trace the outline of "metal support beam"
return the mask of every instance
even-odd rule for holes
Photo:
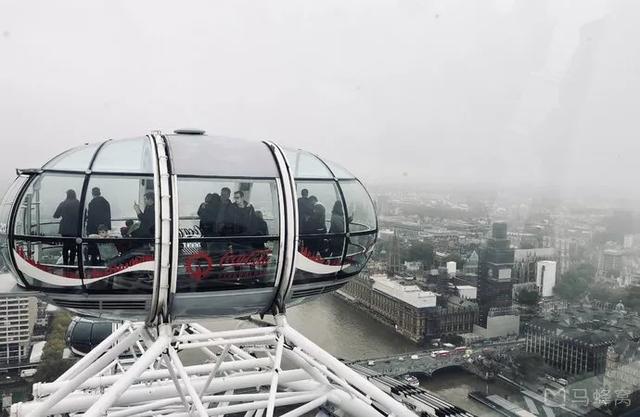
[[[288,407],[287,417],[302,416],[327,404],[356,417],[382,416],[377,409],[395,417],[414,417],[413,413],[389,397],[364,378],[299,334],[288,325],[284,316],[276,316],[277,326],[218,332],[211,332],[199,324],[181,325],[161,324],[154,332],[143,323],[128,324],[119,329],[75,366],[54,382],[34,387],[35,401],[14,404],[11,409],[11,417],[41,417],[59,414],[81,414],[86,417],[178,416],[221,416],[238,413],[251,417],[273,416],[282,412],[280,407]],[[184,349],[200,349],[216,362],[184,367],[177,352]],[[129,349],[137,349],[142,355],[122,357]],[[287,370],[280,369],[283,358],[287,361]],[[240,341],[251,345],[238,345]]]

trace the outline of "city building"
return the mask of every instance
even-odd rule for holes
[[[551,297],[556,283],[556,261],[537,261],[536,276],[536,283],[539,292],[542,297]]]
[[[634,366],[628,367],[631,363],[640,360],[638,353],[638,338],[640,334],[640,316],[636,313],[627,313],[621,303],[613,306],[590,302],[564,309],[553,309],[545,312],[545,317],[534,319],[523,324],[523,331],[526,342],[526,350],[541,355],[548,364],[570,375],[599,375],[607,371],[614,377],[625,380],[638,373]]]
[[[463,274],[472,276],[477,277],[479,265],[479,257],[475,249],[468,257],[465,262],[463,266]]]
[[[478,307],[476,303],[458,296],[442,295],[421,289],[413,283],[394,278],[389,278],[383,274],[375,274],[368,276],[363,274],[352,280],[339,291],[342,295],[356,302],[379,320],[393,327],[401,334],[418,343],[443,336],[471,332],[478,318]]]
[[[514,249],[513,281],[519,283],[536,282],[536,269],[538,261],[549,260],[556,261],[556,252],[554,248],[533,248],[529,249]]]
[[[478,286],[478,301],[480,312],[479,325],[486,328],[489,315],[492,310],[503,311],[512,307],[512,270],[514,263],[514,250],[510,248],[510,242],[507,238],[507,224],[502,222],[495,222],[492,227],[492,236],[488,240],[480,255]]]
[[[621,250],[615,249],[605,249],[602,254],[602,259],[601,266],[602,274],[607,277],[612,276],[616,277],[620,275],[624,266],[624,258],[625,252]]]
[[[415,272],[419,272],[423,270],[423,262],[419,261],[405,261],[404,264],[404,268],[406,272],[415,273]]]
[[[15,369],[28,364],[33,331],[35,325],[38,317],[38,303],[36,299],[28,294],[20,294],[11,291],[16,286],[12,280],[6,279],[0,279],[0,370],[11,369]]]
[[[457,269],[457,265],[455,261],[450,261],[446,263],[447,273],[451,276],[455,276]]]
[[[512,307],[506,307],[502,308],[494,308],[490,310],[486,320],[486,325],[482,326],[476,325],[473,326],[473,333],[483,339],[491,339],[509,336],[515,336],[519,334],[520,330],[520,316],[514,311]]]
[[[456,287],[461,298],[471,300],[476,300],[477,298],[477,288],[473,286],[467,285],[457,285]]]

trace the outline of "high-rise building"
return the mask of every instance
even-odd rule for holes
[[[486,327],[488,317],[491,311],[508,311],[512,304],[512,270],[514,263],[514,250],[510,248],[510,242],[507,238],[507,224],[502,222],[495,222],[492,227],[492,233],[481,253],[479,267],[478,290],[478,302],[480,310],[479,325]]]
[[[30,351],[31,338],[36,321],[38,312],[38,304],[36,298],[11,292],[11,290],[0,287],[0,369],[14,368],[18,367],[28,361]],[[2,277],[4,282],[11,282],[6,277]]]
[[[394,230],[391,247],[388,254],[388,269],[387,273],[392,276],[399,272],[400,256],[399,244],[397,230]]]
[[[620,276],[624,266],[624,251],[615,249],[607,249],[603,251],[602,256],[601,268],[603,276]]]
[[[538,287],[539,292],[542,297],[551,297],[553,294],[553,289],[556,283],[556,261],[537,261],[536,276],[536,284]]]

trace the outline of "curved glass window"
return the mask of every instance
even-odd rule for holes
[[[13,269],[13,267],[10,256],[9,240],[8,239],[10,218],[12,207],[18,194],[26,182],[29,177],[23,176],[19,176],[10,186],[4,196],[0,205],[0,256],[2,259],[3,264],[10,268],[10,269],[16,277],[17,275]]]
[[[139,237],[154,238],[155,221],[154,198],[144,198],[152,196],[154,191],[153,177],[95,175],[91,175],[88,185],[85,201],[83,224],[83,236],[96,238],[102,236],[115,238]]]
[[[323,161],[329,168],[332,172],[335,177],[339,179],[355,179],[355,176],[352,174],[347,170],[341,166],[331,161],[324,159],[323,160]]]
[[[349,275],[360,272],[372,254],[374,245],[376,241],[376,233],[368,234],[355,236],[351,236],[348,241],[347,252],[344,262],[343,272]]]
[[[78,268],[80,254],[78,242],[80,223],[80,195],[85,175],[75,174],[44,173],[32,179],[19,204],[14,226],[15,238],[14,254],[17,266],[29,284],[35,287],[48,288],[81,289],[82,283]]]
[[[97,156],[92,167],[92,171],[101,172],[153,173],[153,164],[152,162],[153,152],[149,138],[145,137],[109,141],[102,147]]]
[[[295,283],[334,279],[341,267],[344,248],[345,234],[344,206],[334,180],[325,181],[311,180],[305,181],[296,181],[299,218],[299,233],[300,237],[298,249],[299,255],[296,265]]]
[[[154,185],[152,177],[92,175],[89,180],[83,213],[83,237],[82,254],[84,262],[84,281],[88,290],[96,292],[114,292],[147,293],[152,291],[154,263],[155,211]]]
[[[15,222],[14,231],[16,235],[41,236],[59,236],[74,237],[79,236],[80,217],[80,196],[85,175],[73,174],[43,173],[32,180],[21,200]]]
[[[346,181],[339,182],[344,195],[347,207],[347,211],[349,218],[349,231],[354,232],[376,230],[376,216],[373,204],[367,192],[361,184],[356,180]]]
[[[340,198],[339,192],[334,181],[296,181],[297,195],[297,200],[299,215],[299,233],[301,236],[306,235],[313,235],[331,233],[345,233],[343,204]]]
[[[332,174],[326,166],[316,157],[308,152],[297,150],[283,149],[295,178],[333,178]]]
[[[174,172],[180,175],[192,175],[238,177],[267,177],[274,178],[278,176],[277,168],[272,153],[264,143],[233,138],[216,137],[203,135],[170,135],[166,137],[170,145]]]
[[[57,156],[43,166],[44,169],[68,170],[79,171],[83,171],[87,170],[94,155],[100,144],[93,143],[95,144],[86,144],[69,150]]]
[[[218,179],[214,178],[178,178],[179,206],[179,254],[177,292],[187,292],[269,287],[274,285],[279,246],[279,217],[278,194],[275,180]]]
[[[14,242],[15,259],[18,268],[22,273],[29,285],[39,288],[52,288],[81,290],[82,282],[77,264],[78,258],[78,246],[75,237],[58,237],[16,236]]]
[[[126,238],[106,237],[84,239],[81,250],[85,261],[84,274],[84,283],[88,291],[95,293],[123,293],[140,294],[152,292],[155,266],[154,245],[154,240],[145,238]]]

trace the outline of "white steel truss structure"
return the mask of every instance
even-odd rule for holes
[[[34,401],[14,404],[10,410],[13,417],[39,417],[53,415],[94,417],[163,416],[243,416],[247,417],[298,416],[343,416],[374,417],[379,416],[416,417],[413,413],[351,369],[289,326],[284,315],[277,315],[275,326],[212,332],[198,323],[177,325],[164,324],[151,328],[142,323],[125,323],[54,382],[33,384]],[[179,353],[194,349],[207,358],[204,364],[185,366]]]

